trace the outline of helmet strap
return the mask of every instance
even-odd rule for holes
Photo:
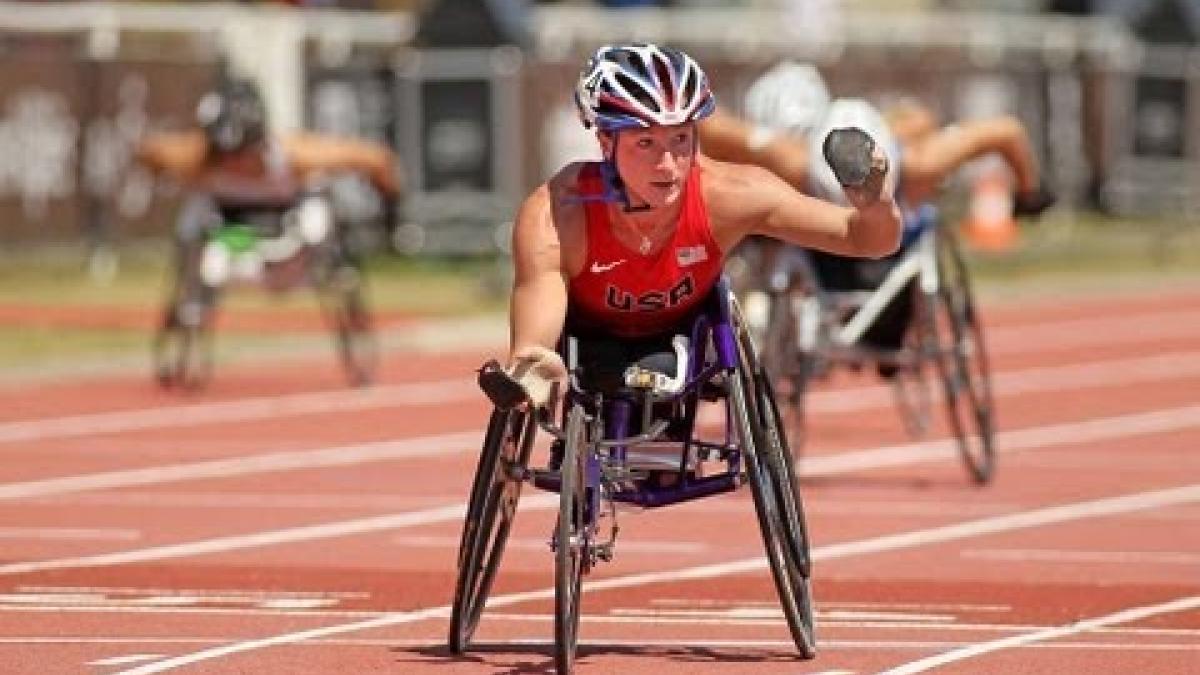
[[[631,204],[628,191],[619,173],[616,163],[616,154],[618,139],[618,131],[612,131],[611,152],[606,155],[600,167],[607,191],[615,194],[620,202],[625,213],[634,213],[648,211],[652,208],[648,203],[637,206]]]

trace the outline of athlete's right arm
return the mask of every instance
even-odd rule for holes
[[[528,359],[542,360],[553,350],[562,332],[566,317],[568,297],[568,282],[564,271],[562,246],[555,222],[550,186],[542,185],[529,196],[519,209],[514,225],[512,242],[514,277],[510,306],[510,342],[509,365]]]

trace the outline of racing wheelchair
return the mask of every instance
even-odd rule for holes
[[[156,380],[165,388],[200,389],[209,382],[213,369],[213,328],[218,301],[223,291],[235,285],[257,285],[279,294],[305,285],[316,292],[323,316],[332,328],[339,357],[350,383],[355,386],[370,384],[378,362],[378,352],[366,299],[363,274],[346,229],[336,223],[327,185],[313,184],[298,195],[255,194],[253,189],[193,196],[180,213],[190,231],[177,238],[173,284],[152,347]]]
[[[940,225],[936,208],[928,204],[906,215],[906,231],[900,251],[888,260],[843,262],[828,255],[794,248],[775,250],[758,292],[747,296],[763,346],[764,361],[789,404],[795,435],[804,437],[805,398],[814,381],[826,377],[834,367],[874,367],[891,383],[897,407],[909,435],[918,436],[928,431],[937,390],[945,407],[947,423],[969,475],[978,485],[989,482],[995,470],[995,424],[990,370],[983,330],[961,247],[953,230]],[[874,268],[874,275],[860,273]],[[934,377],[941,386],[930,385]]]
[[[557,673],[571,673],[575,657],[581,609],[582,579],[601,561],[611,561],[617,548],[617,504],[660,507],[732,491],[749,482],[763,542],[787,625],[801,658],[816,656],[808,535],[792,457],[772,387],[727,281],[719,282],[686,334],[673,338],[670,358],[638,358],[615,377],[599,372],[602,360],[580,358],[588,350],[587,340],[568,330],[559,347],[571,376],[559,404],[543,407],[498,405],[491,414],[472,488],[458,554],[458,571],[449,630],[449,649],[458,655],[469,648],[500,564],[524,483],[559,494],[559,510],[550,545],[555,561],[555,660]],[[698,409],[709,404],[723,407],[725,423],[720,433],[697,424]],[[539,430],[553,439],[545,468],[530,467],[531,452]],[[491,395],[488,377],[505,377],[496,362],[481,369],[480,384]]]

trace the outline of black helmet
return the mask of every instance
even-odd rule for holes
[[[235,79],[224,82],[216,89],[203,97],[197,107],[197,122],[204,130],[211,147],[217,152],[228,153],[236,151],[263,140],[266,133],[266,110],[259,89],[253,81],[244,79]]]

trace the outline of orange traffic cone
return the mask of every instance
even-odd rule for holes
[[[995,253],[1011,251],[1017,245],[1018,227],[1013,215],[1013,198],[1008,179],[1003,170],[992,169],[981,172],[973,184],[968,214],[962,225],[962,231],[969,245],[977,250]]]

